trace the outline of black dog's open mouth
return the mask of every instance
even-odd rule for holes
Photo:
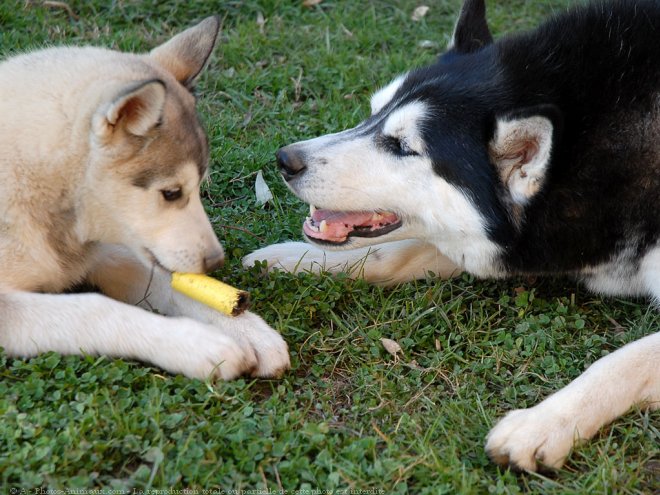
[[[320,209],[310,206],[310,215],[303,224],[303,230],[306,236],[315,241],[337,244],[341,244],[347,241],[349,237],[378,237],[394,231],[403,224],[395,213],[382,211],[337,211]]]

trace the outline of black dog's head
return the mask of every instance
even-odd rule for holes
[[[561,120],[558,111],[552,105],[538,105],[516,108],[507,88],[506,74],[499,61],[498,44],[494,44],[486,22],[484,0],[466,0],[457,22],[451,46],[433,65],[417,69],[398,77],[371,98],[372,116],[353,129],[289,145],[278,151],[278,161],[287,184],[302,199],[312,205],[310,215],[303,226],[308,240],[333,248],[356,247],[398,239],[419,238],[436,244],[444,254],[473,271],[483,271],[497,255],[519,220],[526,204],[542,189],[557,124]]]

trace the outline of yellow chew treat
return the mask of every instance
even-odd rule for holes
[[[235,316],[239,315],[247,308],[249,301],[249,293],[235,288],[229,285],[210,277],[200,274],[181,273],[173,272],[171,283],[172,288],[191,298],[228,315]]]

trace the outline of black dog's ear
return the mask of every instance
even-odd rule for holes
[[[491,161],[495,166],[504,186],[509,191],[513,204],[524,205],[543,187],[553,151],[559,143],[562,130],[562,116],[558,108],[553,105],[540,105],[504,114],[495,118],[494,133],[489,145],[489,154]]]
[[[490,32],[486,19],[486,13],[485,0],[464,0],[462,8],[454,30],[453,40],[448,49],[455,53],[460,54],[471,53],[476,51],[493,42],[493,38]]]

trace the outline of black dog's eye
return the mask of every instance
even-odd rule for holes
[[[405,140],[397,136],[393,136],[383,135],[381,138],[381,142],[385,149],[390,152],[398,156],[416,156],[419,154],[411,149],[408,145]]]
[[[171,202],[175,201],[181,198],[182,196],[182,190],[180,187],[178,188],[162,190],[161,192],[163,197],[166,201]]]

